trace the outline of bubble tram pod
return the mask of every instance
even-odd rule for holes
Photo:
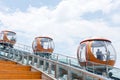
[[[0,47],[3,49],[9,48],[13,48],[13,46],[16,42],[16,33],[12,31],[10,31],[4,30],[6,31],[1,31],[0,36]]]
[[[48,37],[36,37],[33,42],[32,46],[34,54],[44,57],[48,57],[53,53],[54,47],[54,43],[52,38]]]
[[[106,70],[106,66],[113,66],[114,66],[116,59],[116,53],[112,45],[110,40],[102,38],[91,38],[84,40],[82,42],[81,41],[77,51],[77,55],[78,61],[80,65],[80,66],[84,67],[89,70],[94,69],[94,71],[98,71],[98,73],[107,72]],[[108,71],[110,68],[108,67]]]

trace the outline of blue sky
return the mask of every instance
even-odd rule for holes
[[[29,6],[40,8],[42,6],[48,6],[52,8],[58,4],[61,0],[1,0],[0,3],[0,5],[8,7],[12,10],[9,11],[12,12],[16,11],[16,9],[19,9],[21,11],[26,11]]]
[[[118,56],[117,57],[117,63],[120,59],[119,50],[120,49],[119,44],[120,46],[120,35],[119,37],[120,31],[120,0],[0,0],[0,30],[11,30],[16,32],[17,34],[17,42],[20,43],[26,44],[31,46],[32,44],[33,39],[37,36],[49,36],[53,38],[55,43],[55,53],[65,54],[66,55],[74,56],[76,57],[77,48],[81,40],[85,39],[86,38],[94,36],[98,36],[110,39],[113,43],[117,52]],[[115,65],[118,66],[118,63]]]

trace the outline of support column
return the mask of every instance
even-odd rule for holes
[[[38,69],[40,66],[40,61],[38,57],[37,59],[37,65],[36,65]]]
[[[32,64],[34,67],[34,56],[32,56]]]
[[[59,66],[60,65],[56,64],[55,74],[55,78],[57,78],[58,80],[59,76]]]
[[[29,62],[29,56],[27,54],[27,58],[26,61],[27,61],[26,63],[28,66]]]
[[[43,67],[43,71],[47,70],[46,69],[46,60],[44,56]]]
[[[51,68],[51,62],[49,62],[48,73],[49,74],[51,74],[51,70],[52,66]]]
[[[24,55],[22,55],[22,64],[24,64]]]
[[[67,80],[72,80],[72,75],[71,70],[68,69]]]

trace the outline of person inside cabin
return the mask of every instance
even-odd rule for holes
[[[102,51],[101,52],[98,48],[96,53],[97,59],[103,60],[103,56]]]
[[[13,41],[15,41],[15,38],[12,36],[10,40]]]

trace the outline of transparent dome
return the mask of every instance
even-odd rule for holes
[[[42,53],[44,52],[47,53],[45,52],[52,53],[54,49],[54,43],[52,38],[46,37],[36,37],[35,40],[34,40],[32,45],[34,53],[35,52],[42,52]]]
[[[11,31],[2,31],[0,34],[0,45],[4,47],[5,49],[5,47],[9,47],[13,48],[13,46],[16,42],[16,33]]]
[[[109,65],[113,66],[115,64],[116,58],[116,53],[114,48],[111,43],[112,42],[106,39],[100,38],[102,39],[98,38],[92,39],[94,38],[90,39],[88,39],[81,42],[78,48],[77,55],[79,63],[82,65],[81,63],[83,62],[84,63],[88,62],[88,61],[97,63]]]
[[[16,33],[11,31],[2,31],[0,34],[0,40],[7,41],[16,41]]]

